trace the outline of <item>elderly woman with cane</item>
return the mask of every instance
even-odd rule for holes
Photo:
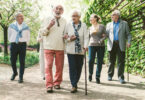
[[[66,50],[68,58],[69,65],[69,69],[70,79],[72,87],[71,93],[73,93],[77,92],[78,85],[77,87],[77,85],[80,78],[83,64],[84,56],[84,52],[88,50],[88,43],[89,37],[86,24],[80,21],[81,13],[79,11],[75,10],[74,10],[72,14],[72,22],[68,23],[66,27],[66,31],[64,37],[64,38],[66,42]]]

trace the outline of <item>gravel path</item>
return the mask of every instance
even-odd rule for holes
[[[114,80],[110,82],[107,81],[107,67],[103,66],[103,69],[101,77],[101,84],[99,84],[99,85],[95,83],[95,74],[94,77],[93,82],[88,82],[88,94],[86,97],[84,94],[84,68],[78,87],[79,85],[79,88],[78,93],[74,94],[72,94],[70,93],[71,87],[69,79],[68,66],[67,59],[65,59],[64,74],[63,73],[64,80],[61,86],[63,88],[60,90],[54,90],[54,93],[50,94],[46,93],[45,84],[45,83],[40,76],[40,72],[38,64],[33,67],[25,69],[24,82],[23,84],[18,84],[17,79],[18,81],[18,76],[15,81],[10,81],[10,77],[12,73],[11,70],[10,66],[4,65],[0,65],[0,100],[145,100],[145,79],[141,78],[140,76],[136,76],[130,75],[130,82],[126,83],[128,84],[121,85],[118,81],[116,74],[115,73]],[[55,66],[54,69],[55,71]]]

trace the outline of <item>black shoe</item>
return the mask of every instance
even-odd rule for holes
[[[73,87],[71,91],[71,93],[76,93],[77,92],[77,88]]]
[[[43,77],[43,80],[45,80],[45,77]]]
[[[127,83],[125,82],[124,79],[120,79],[120,83],[123,84]]]
[[[18,82],[19,83],[23,83],[23,79],[19,79]]]
[[[89,80],[91,83],[92,79],[92,75],[89,75]]]
[[[19,74],[13,74],[11,77],[11,81],[15,80],[15,77]]]
[[[108,81],[112,81],[112,77],[108,76]]]
[[[100,79],[98,78],[96,78],[96,83],[99,84],[100,84]]]
[[[53,93],[53,88],[52,87],[48,87],[47,89],[47,93]]]
[[[60,85],[55,85],[54,88],[57,89],[61,89]]]

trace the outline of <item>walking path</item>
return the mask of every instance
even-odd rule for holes
[[[99,85],[95,83],[95,74],[92,82],[88,82],[88,94],[89,95],[85,96],[84,91],[84,84],[85,86],[84,79],[84,68],[78,87],[79,85],[78,93],[74,94],[72,94],[70,93],[71,87],[70,83],[69,78],[68,66],[67,59],[65,59],[64,73],[63,76],[64,80],[61,86],[63,88],[60,90],[54,90],[54,93],[50,94],[46,93],[45,85],[45,81],[40,77],[40,72],[38,64],[33,67],[25,69],[24,82],[23,84],[18,84],[17,79],[18,81],[18,76],[15,81],[10,81],[10,77],[12,73],[10,66],[4,65],[0,65],[0,100],[145,100],[145,79],[144,79],[139,76],[130,75],[130,82],[126,83],[128,84],[123,84],[123,85],[119,83],[117,78],[116,73],[113,79],[114,79],[114,81],[108,82],[107,79],[107,68],[104,64],[101,77],[101,84],[99,84]]]

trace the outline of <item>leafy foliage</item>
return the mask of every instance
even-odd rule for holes
[[[33,65],[38,63],[39,61],[39,56],[38,58],[39,54],[36,52],[33,51],[29,51],[26,53],[26,57],[25,62],[26,62],[25,67],[29,67]],[[4,56],[4,53],[0,53],[0,63],[2,64],[6,64],[10,65],[11,64],[10,60],[10,56]],[[18,60],[16,65],[17,65],[18,68],[20,65]]]
[[[36,38],[37,34],[40,24],[40,22],[38,18],[39,17],[39,13],[38,13],[40,8],[42,8],[38,5],[37,1],[38,2],[37,0],[0,0],[0,27],[4,30],[2,30],[4,34],[2,35],[4,35],[4,39],[5,53],[8,53],[7,46],[8,46],[7,43],[8,43],[7,40],[7,32],[9,24],[11,24],[14,20],[15,22],[15,15],[17,12],[21,12],[23,13],[25,17],[25,21],[29,26],[30,28],[31,26],[31,37],[30,44],[35,44],[36,42]]]
[[[89,28],[90,24],[89,19],[91,14],[94,13],[100,16],[102,20],[102,22],[101,23],[105,25],[109,22],[111,21],[111,13],[116,9],[120,10],[121,12],[121,17],[122,19],[127,21],[131,30],[131,33],[133,37],[132,41],[132,45],[128,52],[129,54],[128,60],[129,60],[127,64],[125,65],[129,67],[129,72],[132,73],[137,73],[145,77],[145,30],[144,32],[145,26],[145,1],[143,0],[90,0],[88,9],[87,10],[83,19],[83,20],[88,26]],[[105,57],[105,61],[108,61],[107,58],[108,53],[106,51]]]

